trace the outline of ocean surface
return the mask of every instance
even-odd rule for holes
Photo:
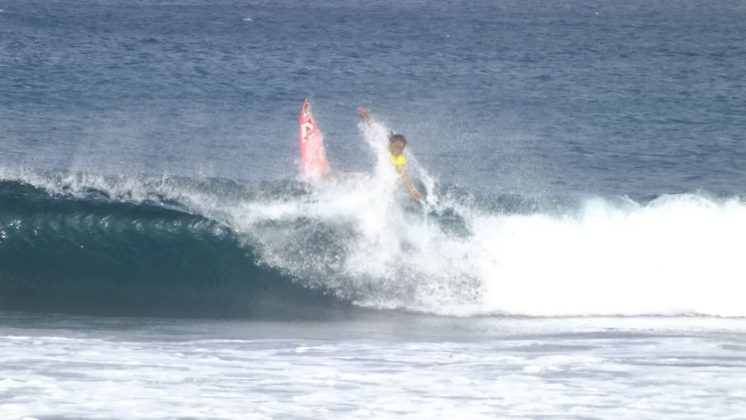
[[[446,418],[589,418],[746,419],[746,270],[743,253],[746,225],[746,1],[553,0],[392,1],[0,0],[0,418]],[[327,180],[308,183],[300,174],[297,121],[304,98],[310,98],[333,172]],[[407,135],[408,173],[426,199],[414,203],[394,175],[384,148],[389,131]],[[372,128],[359,123],[357,108],[365,105],[376,122]]]

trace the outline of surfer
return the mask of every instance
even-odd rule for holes
[[[388,149],[389,157],[396,171],[410,194],[415,200],[420,201],[422,200],[422,196],[413,185],[407,174],[407,160],[403,153],[403,151],[406,145],[406,139],[404,135],[391,133],[389,136],[389,142]],[[358,111],[361,118],[367,125],[371,125],[372,121],[367,111],[364,107],[360,107]]]

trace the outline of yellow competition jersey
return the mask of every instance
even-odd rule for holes
[[[393,156],[392,154],[389,154],[389,157],[392,163],[397,171],[398,172],[405,168],[407,164],[407,161],[403,153],[397,156]]]

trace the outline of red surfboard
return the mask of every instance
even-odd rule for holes
[[[300,119],[300,147],[302,170],[304,178],[311,180],[317,180],[326,175],[330,170],[323,143],[323,137],[316,124],[311,112],[311,107],[309,99],[305,99],[301,110]]]

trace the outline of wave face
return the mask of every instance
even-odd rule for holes
[[[297,317],[322,316],[333,310],[342,310],[345,306],[319,292],[299,286],[275,269],[256,264],[252,249],[242,245],[234,232],[214,221],[154,198],[135,201],[109,197],[108,192],[85,186],[74,192],[59,178],[61,187],[57,193],[19,181],[0,181],[0,307],[11,310],[56,311],[96,314],[182,316]]]
[[[741,303],[744,279],[740,245],[746,229],[746,205],[737,198],[708,197],[704,194],[665,195],[637,201],[624,197],[537,198],[509,196],[478,198],[458,190],[422,185],[432,199],[426,207],[410,204],[390,180],[372,175],[351,175],[315,186],[294,182],[247,184],[217,179],[99,177],[88,174],[6,174],[0,184],[0,308],[8,310],[57,311],[103,314],[166,315],[170,316],[319,317],[356,308],[391,309],[461,316],[486,315],[567,316],[604,315],[704,315],[746,317],[746,308]]]

